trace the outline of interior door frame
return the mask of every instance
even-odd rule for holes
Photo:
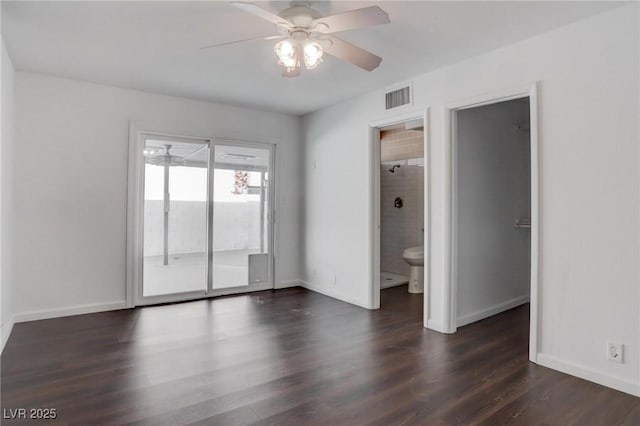
[[[429,317],[430,272],[430,242],[431,238],[430,225],[430,187],[429,118],[429,107],[413,109],[409,111],[372,122],[368,124],[369,135],[370,195],[371,203],[369,219],[370,225],[370,272],[371,282],[369,288],[369,294],[368,309],[380,309],[380,293],[381,239],[380,235],[381,221],[381,200],[380,189],[381,185],[380,166],[381,161],[380,144],[380,128],[386,127],[419,119],[423,120],[424,198],[423,214],[424,228],[424,264],[423,323],[425,328]]]
[[[461,110],[523,98],[529,98],[530,128],[530,156],[531,166],[530,170],[531,200],[531,253],[530,276],[530,327],[529,360],[537,363],[537,350],[539,338],[539,315],[540,303],[539,294],[541,225],[540,220],[540,184],[541,180],[539,148],[538,87],[538,82],[482,95],[468,99],[449,103],[444,108],[444,138],[447,157],[444,162],[446,180],[445,189],[445,219],[445,260],[446,264],[444,286],[443,321],[444,333],[455,333],[457,329],[457,246],[457,228],[456,224],[457,212],[456,198],[457,192],[457,183],[455,178],[457,170],[457,152],[456,113]]]
[[[237,140],[225,138],[180,135],[168,132],[144,129],[131,122],[129,136],[128,194],[127,208],[126,277],[126,306],[130,308],[137,306],[186,301],[219,296],[265,290],[274,288],[275,276],[275,187],[276,183],[275,168],[276,145],[271,143]],[[143,297],[143,255],[144,233],[144,144],[147,136],[174,141],[209,144],[209,167],[207,171],[207,271],[206,286],[204,290]],[[215,144],[264,149],[269,150],[268,209],[268,243],[267,248],[269,256],[268,267],[268,282],[259,284],[217,289],[213,290],[212,261],[213,252],[212,245],[213,232],[210,232],[213,222],[213,187],[215,156]]]

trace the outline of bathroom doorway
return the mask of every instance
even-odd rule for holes
[[[378,278],[379,305],[381,309],[394,309],[414,313],[421,317],[423,310],[424,293],[425,197],[425,147],[424,118],[416,118],[376,127],[376,160],[374,164],[377,181],[375,198],[377,202],[376,210],[378,227]]]

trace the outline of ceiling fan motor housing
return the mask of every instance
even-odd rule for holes
[[[294,27],[308,29],[311,27],[313,20],[322,17],[322,16],[318,11],[307,6],[301,5],[295,5],[291,7],[284,10],[278,15],[292,23]]]

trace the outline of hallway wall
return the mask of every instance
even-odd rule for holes
[[[415,111],[425,112],[429,107],[428,224],[431,239],[425,326],[443,330],[448,244],[447,189],[450,146],[445,140],[445,105],[485,94],[539,82],[539,102],[541,158],[541,258],[538,362],[611,386],[640,395],[640,228],[639,77],[640,37],[628,36],[639,33],[639,7],[633,3],[570,25],[412,79]],[[399,113],[384,111],[384,87],[305,116],[304,123],[306,186],[305,217],[304,278],[310,288],[365,307],[372,307],[371,219],[371,151],[369,125]],[[626,343],[626,363],[618,364],[605,360],[607,339]],[[334,209],[334,205],[346,205],[347,209]]]
[[[529,301],[530,285],[530,250],[531,234],[530,229],[514,227],[515,219],[531,219],[530,196],[530,132],[522,129],[529,129],[529,101],[521,99],[457,111],[457,136],[455,165],[457,195],[456,200],[456,220],[457,326],[465,325]]]

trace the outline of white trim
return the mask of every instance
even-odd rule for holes
[[[527,84],[498,90],[481,94],[447,103],[447,108],[454,110],[460,110],[498,103],[521,98],[529,96],[533,90],[535,90],[537,86],[537,82]]]
[[[538,344],[540,340],[539,317],[540,306],[539,289],[539,281],[542,268],[540,255],[542,234],[540,214],[542,201],[540,195],[541,178],[540,139],[539,103],[538,94],[539,86],[537,82],[530,86],[529,92],[530,114],[530,120],[531,184],[531,240],[530,265],[531,271],[530,294],[530,326],[529,359],[533,362],[537,362]]]
[[[431,144],[430,140],[431,134],[431,113],[430,108],[426,108],[423,124],[424,142],[423,148],[424,158],[424,178],[423,191],[424,207],[423,212],[424,216],[423,221],[424,231],[423,235],[424,241],[424,269],[423,278],[424,282],[423,319],[423,326],[429,329],[428,321],[430,316],[431,292],[431,210],[432,206],[431,199]]]
[[[285,281],[282,281],[275,285],[273,289],[281,289],[297,287],[302,287],[303,285],[301,281],[299,280],[289,280]]]
[[[536,362],[539,337],[539,306],[540,248],[541,229],[540,224],[540,191],[541,169],[539,153],[540,145],[538,107],[538,82],[483,94],[469,98],[448,103],[444,108],[443,129],[445,148],[444,168],[445,174],[445,239],[444,243],[445,269],[443,300],[443,325],[447,333],[456,332],[457,312],[456,258],[455,199],[453,195],[455,191],[455,113],[459,110],[502,102],[515,99],[528,97],[530,105],[530,123],[531,177],[531,246],[530,331],[529,358],[532,362]]]
[[[11,317],[8,322],[8,324],[3,324],[2,329],[3,327],[2,334],[2,340],[0,350],[0,354],[2,353],[4,349],[12,331],[15,322],[15,318]]]
[[[139,279],[135,266],[140,260],[136,259],[140,250],[139,248],[141,243],[137,224],[140,220],[140,189],[142,185],[139,181],[142,174],[139,169],[137,149],[138,131],[136,124],[130,121],[129,132],[128,177],[128,190],[126,210],[127,214],[126,253],[126,275],[125,296],[127,307],[131,308],[135,306],[135,295],[136,283]]]
[[[514,308],[530,301],[530,295],[526,295],[509,300],[495,305],[483,310],[474,312],[457,318],[457,327],[461,327],[483,319]]]
[[[429,140],[430,110],[427,106],[410,111],[373,121],[368,124],[369,136],[368,144],[369,154],[369,187],[371,204],[369,214],[369,268],[371,281],[368,290],[368,309],[380,309],[380,148],[379,129],[417,119],[423,120],[424,189],[424,255],[425,259],[424,288],[424,312],[423,325],[429,329],[429,320],[430,268],[430,241],[431,236],[430,229],[430,162],[429,149],[430,145]]]
[[[369,122],[369,127],[377,128],[384,127],[392,126],[398,124],[417,119],[422,119],[428,114],[429,108],[427,107],[423,107],[421,108],[417,108],[411,111],[406,112],[399,114],[392,115],[388,117],[382,118]],[[395,112],[394,110],[389,112]]]
[[[372,309],[377,309],[368,306],[355,298],[348,296],[346,296],[338,291],[331,289],[327,287],[314,284],[304,281],[300,281],[300,286],[306,289],[332,298],[340,301],[355,305],[362,308],[371,310]]]
[[[63,317],[84,314],[101,312],[124,309],[128,308],[127,303],[125,300],[109,303],[103,303],[79,305],[72,307],[32,311],[19,313],[14,315],[14,321],[17,323],[29,321]]]
[[[638,111],[637,123],[638,125],[638,134],[640,134],[640,111]],[[637,7],[637,21],[635,22],[640,22],[640,7]],[[636,361],[637,367],[640,371],[640,356]],[[637,306],[640,306],[640,291],[638,294]],[[637,325],[640,330],[640,314],[637,319]],[[640,99],[640,85],[638,85],[638,96]],[[638,44],[638,53],[640,56],[640,44]],[[640,232],[637,236],[640,242]],[[640,256],[638,259],[638,264],[640,264]],[[638,183],[640,183],[640,179],[638,179]],[[640,231],[640,226],[639,229]]]
[[[543,353],[537,353],[537,364],[574,376],[611,388],[636,396],[640,396],[640,383],[613,376],[604,372],[600,371],[581,365],[560,359],[551,355]]]
[[[454,168],[453,163],[454,159],[453,136],[452,132],[453,126],[453,117],[452,110],[445,107],[443,113],[443,131],[444,149],[443,168],[444,174],[443,178],[445,190],[443,195],[444,209],[443,221],[445,237],[443,243],[443,249],[445,265],[443,275],[445,287],[442,293],[442,310],[443,314],[442,323],[442,327],[445,333],[453,333],[456,331],[455,322],[457,305],[452,299],[452,295],[457,292],[457,288],[452,288],[455,284],[454,273],[454,253],[455,231],[453,228],[453,184]],[[448,234],[449,238],[445,238]]]
[[[442,323],[438,321],[431,319],[430,319],[426,321],[426,328],[442,333],[447,333]]]
[[[370,289],[368,296],[368,306],[372,309],[380,309],[380,292],[381,252],[380,248],[381,240],[381,202],[380,189],[381,185],[380,166],[379,166],[381,159],[380,150],[381,144],[379,127],[369,126],[369,163],[370,171],[369,175],[370,183],[369,187],[371,204],[369,215],[370,229],[369,242],[369,254],[371,284],[369,285]]]

